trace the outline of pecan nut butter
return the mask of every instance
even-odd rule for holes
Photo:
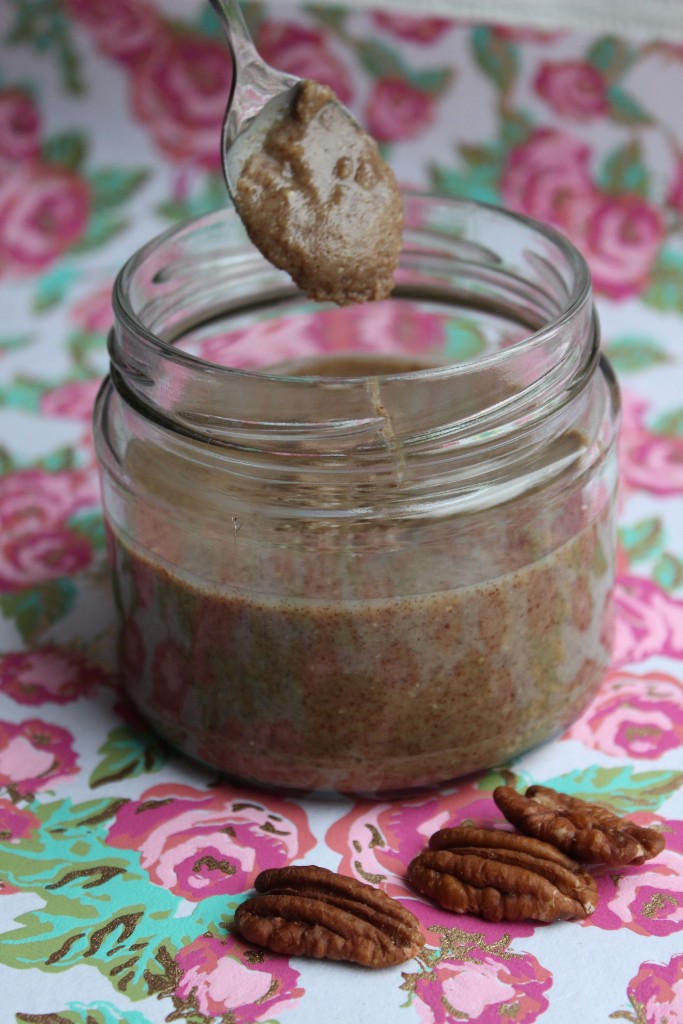
[[[556,734],[581,712],[600,682],[609,659],[615,552],[614,507],[618,397],[609,366],[601,359],[586,267],[570,245],[545,229],[470,203],[411,197],[400,287],[389,302],[410,303],[439,328],[431,350],[395,316],[394,333],[373,340],[374,354],[353,330],[339,334],[336,350],[311,351],[311,336],[297,326],[287,358],[252,372],[205,362],[190,350],[191,338],[245,330],[245,321],[274,323],[294,308],[301,317],[316,316],[292,290],[275,291],[268,271],[241,242],[232,255],[221,248],[232,224],[226,212],[189,223],[144,249],[123,271],[116,290],[111,379],[101,392],[96,413],[96,435],[120,624],[120,669],[127,691],[145,717],[177,748],[231,776],[278,787],[375,793],[428,785],[506,761]],[[453,363],[445,344],[464,315],[480,324],[489,346],[480,358]],[[500,236],[507,248],[481,271]]]

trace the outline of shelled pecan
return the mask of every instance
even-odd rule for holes
[[[594,878],[579,869],[579,865],[547,843],[501,830],[460,826],[441,830],[430,837],[430,848],[417,856],[408,866],[408,878],[416,889],[446,909],[459,913],[471,913],[490,921],[535,920],[545,922],[583,918],[593,912],[597,904],[597,888]]]
[[[235,915],[235,926],[246,940],[279,953],[349,961],[372,967],[383,967],[402,963],[415,955],[424,943],[418,922],[411,912],[379,889],[317,866],[274,868],[260,873],[254,882],[257,894],[240,905]]]
[[[582,863],[602,863],[612,866],[638,865],[658,855],[664,847],[664,836],[653,829],[639,826],[594,803],[560,793],[549,787],[535,785],[528,788],[524,795],[507,786],[498,787],[493,794],[495,802],[508,821],[525,834],[550,843]]]

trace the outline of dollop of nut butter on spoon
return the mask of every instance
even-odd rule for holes
[[[401,195],[392,170],[382,158],[377,145],[327,86],[280,72],[267,65],[258,54],[236,0],[211,0],[223,23],[232,54],[235,72],[221,137],[224,179],[251,240],[270,262],[287,272],[309,297],[342,305],[385,298],[390,294],[402,244],[403,210]]]

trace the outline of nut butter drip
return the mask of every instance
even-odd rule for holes
[[[392,171],[381,158],[376,142],[360,129],[328,87],[306,80],[297,88],[290,111],[271,126],[262,148],[252,154],[245,163],[234,191],[235,205],[251,239],[271,263],[288,272],[300,288],[315,300],[329,300],[341,305],[386,298],[391,291],[401,245],[403,221],[402,199]]]

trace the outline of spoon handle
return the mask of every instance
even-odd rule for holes
[[[232,144],[246,122],[255,117],[269,100],[296,85],[298,78],[276,70],[264,62],[257,51],[237,0],[210,0],[220,18],[234,62],[234,72],[229,103],[229,115],[224,122],[222,136],[224,151]]]

